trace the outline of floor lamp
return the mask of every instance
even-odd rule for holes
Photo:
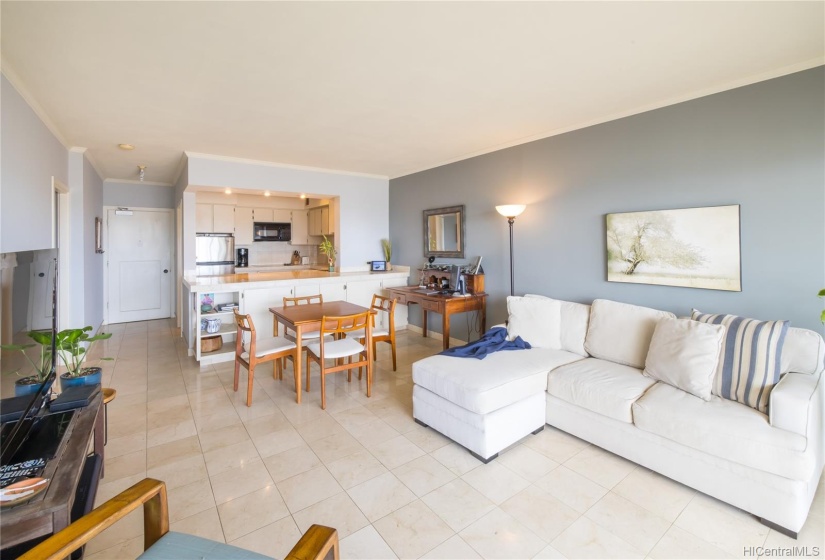
[[[510,239],[510,279],[511,295],[514,295],[514,269],[513,246],[513,227],[515,219],[518,216],[525,210],[526,205],[500,205],[495,207],[497,212],[508,219]]]

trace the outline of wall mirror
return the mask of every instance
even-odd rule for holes
[[[464,205],[427,210],[423,211],[424,225],[424,257],[464,258],[465,240],[464,213]]]

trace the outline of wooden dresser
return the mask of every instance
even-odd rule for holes
[[[388,297],[397,299],[399,304],[409,305],[416,304],[421,306],[423,313],[423,336],[426,337],[428,333],[428,312],[434,312],[442,315],[442,327],[443,349],[449,348],[450,328],[450,316],[456,313],[479,311],[481,316],[481,332],[486,332],[486,302],[487,294],[483,292],[471,294],[464,296],[456,296],[434,293],[430,290],[415,286],[405,287],[387,288]]]

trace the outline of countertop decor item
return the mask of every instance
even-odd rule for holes
[[[334,272],[335,264],[335,260],[337,252],[332,241],[330,241],[324,234],[324,241],[319,245],[319,249],[323,254],[327,256],[329,268],[329,272]]]
[[[385,270],[389,271],[392,270],[391,260],[392,254],[392,243],[390,239],[382,239],[381,244],[384,256],[385,256],[386,266]]]

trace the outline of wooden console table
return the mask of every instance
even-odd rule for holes
[[[103,456],[103,420],[102,393],[98,393],[87,407],[76,410],[54,459],[49,461],[42,476],[50,479],[49,487],[26,503],[4,509],[0,518],[0,548],[4,549],[40,536],[49,535],[63,529],[69,524],[71,510],[90,442],[93,442],[94,452]]]
[[[407,287],[387,288],[388,297],[397,299],[398,303],[406,305],[417,304],[421,306],[423,313],[423,336],[427,337],[428,311],[442,314],[442,327],[443,349],[449,348],[450,330],[450,318],[452,314],[473,311],[481,311],[481,332],[486,332],[486,302],[487,294],[483,292],[460,297],[440,294],[427,294],[428,290],[415,286]]]

